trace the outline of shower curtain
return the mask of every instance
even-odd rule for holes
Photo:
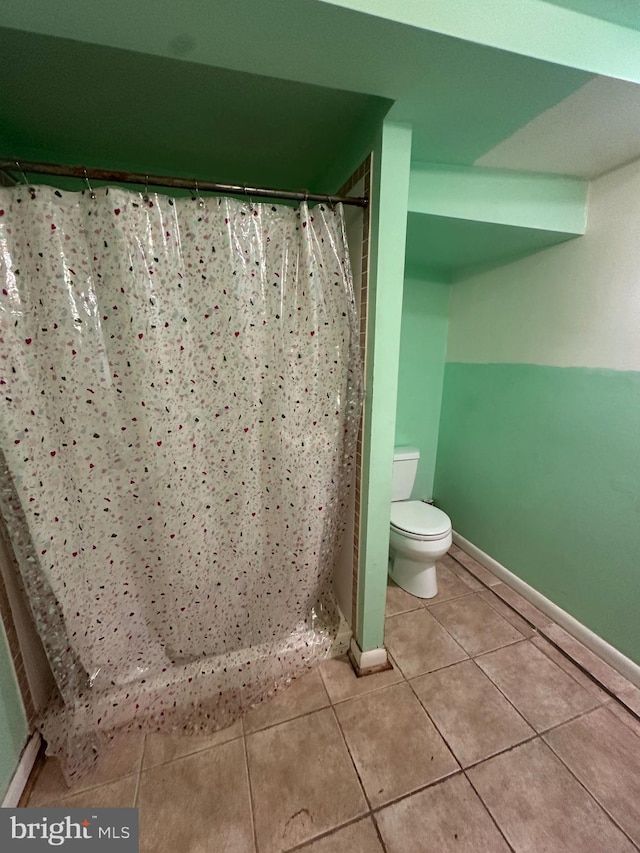
[[[111,188],[73,194],[44,186],[0,189],[0,378],[4,400],[0,425],[3,457],[1,507],[19,563],[26,594],[59,690],[38,721],[51,753],[59,755],[69,781],[86,770],[116,729],[214,731],[326,655],[336,632],[337,612],[330,577],[347,507],[361,397],[356,311],[341,208],[254,204],[223,198],[175,198]]]

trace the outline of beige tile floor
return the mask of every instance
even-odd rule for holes
[[[395,667],[390,671],[358,679],[345,659],[330,660],[228,728],[210,737],[143,735],[124,737],[90,775],[68,791],[56,762],[47,759],[33,785],[28,805],[139,806],[142,853],[268,853],[297,850],[307,853],[459,853],[633,851],[640,847],[640,730],[638,690],[460,550],[453,548],[438,566],[439,595],[424,603],[391,584],[388,588],[386,642]]]

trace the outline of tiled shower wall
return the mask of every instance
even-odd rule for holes
[[[356,631],[358,605],[358,581],[362,466],[362,441],[364,425],[364,407],[358,433],[356,456],[354,537],[353,546],[352,580],[351,625],[354,635]],[[361,250],[362,254],[361,264],[360,299],[360,346],[362,365],[366,363],[368,287],[370,218],[370,205],[363,209],[362,224],[363,229]],[[358,184],[363,181],[363,195],[369,199],[371,184],[371,154],[359,167],[339,191],[339,195],[350,195]]]

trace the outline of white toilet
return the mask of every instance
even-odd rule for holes
[[[410,447],[399,447],[394,450],[390,536],[390,557],[389,574],[396,584],[411,594],[421,598],[431,598],[438,594],[435,562],[446,554],[452,543],[452,528],[450,519],[444,512],[431,505],[418,500],[410,500],[420,456],[419,449]]]

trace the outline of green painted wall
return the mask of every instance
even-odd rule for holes
[[[395,444],[417,446],[420,450],[421,456],[413,494],[416,499],[432,498],[443,386],[449,312],[450,284],[413,274],[405,278],[403,297]]]
[[[26,743],[28,730],[26,718],[10,656],[5,632],[0,620],[0,800],[3,798],[16,768],[22,750]]]
[[[453,166],[434,163],[412,163],[409,202],[410,212],[482,222],[577,234],[583,234],[586,226],[588,183],[585,179],[556,175],[530,174],[485,167]]]
[[[454,529],[629,657],[640,663],[640,522],[640,304],[638,297],[640,282],[640,160],[591,181],[586,235],[517,261],[458,280],[452,286],[447,354],[434,497],[452,518]]]
[[[0,114],[0,156],[36,161],[81,164],[153,174],[169,174],[241,184],[334,192],[368,153],[391,100],[228,70],[181,60],[0,28],[3,93]],[[38,61],[25,62],[30,55]]]
[[[394,104],[393,121],[413,124],[413,156],[421,160],[470,164],[503,139],[590,80],[592,74],[434,32],[313,0],[280,0],[264,3],[248,0],[211,4],[210,0],[158,4],[155,0],[114,0],[104,3],[70,0],[54,7],[35,0],[4,0],[0,34],[0,55],[4,59],[2,129],[6,131],[6,153],[27,158],[24,149],[47,147],[84,160],[90,155],[112,160],[132,149],[146,171],[156,162],[174,164],[173,149],[190,153],[184,164],[187,175],[205,176],[214,162],[232,179],[251,182],[246,160],[247,152],[270,173],[284,171],[294,183],[305,149],[339,149],[334,142],[346,138],[353,147],[372,141],[366,133],[369,113]],[[282,145],[289,136],[300,144]],[[325,168],[331,159],[328,155],[318,165]],[[131,121],[135,134],[123,132]],[[321,182],[322,174],[313,175],[314,184]],[[617,57],[615,41],[608,50]],[[94,151],[81,143],[89,139]],[[519,14],[509,15],[519,25]],[[335,110],[326,108],[335,99]]]
[[[440,276],[455,280],[472,272],[496,266],[547,248],[551,245],[571,240],[575,234],[548,231],[493,223],[413,213],[409,213],[407,231],[407,261],[411,266],[426,267],[433,271],[439,271]]]
[[[509,364],[448,364],[446,370],[436,484],[437,503],[452,516],[453,528],[631,658],[640,663],[640,522],[640,372]]]
[[[639,81],[640,69],[637,61],[638,49],[638,34],[636,29],[627,29],[616,24],[632,25],[634,0],[627,0],[625,12],[618,11],[625,0],[615,0],[614,12],[601,12],[602,7],[611,6],[613,0],[558,0],[557,6],[554,0],[485,0],[481,4],[475,0],[456,0],[452,2],[427,2],[415,0],[399,3],[395,0],[322,0],[333,4],[402,22],[416,28],[424,28],[519,53],[607,75]]]
[[[385,616],[392,473],[401,325],[407,212],[412,134],[411,127],[385,121],[373,154],[371,203],[370,256],[363,434],[358,602],[356,638],[362,652],[382,647]]]

